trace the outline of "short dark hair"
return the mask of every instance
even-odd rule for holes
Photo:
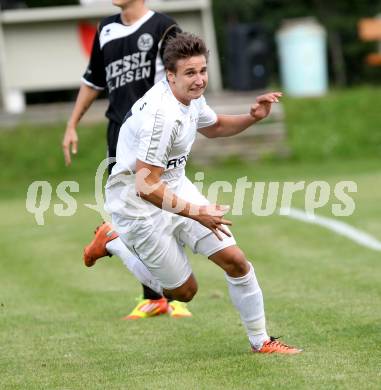
[[[167,41],[163,56],[163,61],[165,69],[171,71],[175,72],[177,69],[177,61],[183,59],[189,58],[195,56],[204,55],[208,62],[209,52],[204,41],[199,37],[194,34],[182,32],[173,37],[170,37]]]

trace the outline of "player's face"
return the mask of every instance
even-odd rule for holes
[[[201,55],[177,61],[177,68],[176,72],[168,72],[167,74],[173,93],[178,100],[184,104],[189,105],[191,100],[201,97],[205,90],[208,83],[207,63],[205,56]]]

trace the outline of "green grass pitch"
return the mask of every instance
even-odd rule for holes
[[[204,258],[189,254],[199,285],[199,293],[189,305],[194,315],[191,319],[176,320],[165,316],[136,322],[121,321],[121,317],[129,312],[141,291],[140,286],[116,258],[102,260],[91,270],[83,266],[81,257],[82,247],[91,239],[93,229],[100,220],[97,214],[82,205],[92,202],[92,173],[102,151],[102,145],[93,150],[92,138],[95,130],[83,130],[79,156],[70,170],[64,168],[59,148],[61,133],[35,129],[32,134],[21,131],[1,136],[13,151],[13,158],[2,173],[0,201],[0,249],[0,389],[330,389],[378,389],[381,382],[381,331],[381,270],[380,253],[358,245],[323,228],[309,225],[280,216],[258,217],[250,214],[250,198],[245,204],[244,215],[232,217],[238,242],[254,265],[263,290],[269,332],[305,350],[298,357],[252,355],[238,314],[231,304],[222,272]],[[226,180],[234,182],[239,177],[247,176],[252,180],[272,181],[325,180],[332,184],[340,180],[355,180],[358,184],[358,193],[354,195],[357,207],[353,216],[341,219],[381,239],[380,209],[381,197],[381,172],[379,160],[362,159],[357,161],[312,162],[305,166],[294,163],[232,164],[205,169],[207,181]],[[79,206],[76,215],[67,218],[55,216],[51,207],[45,216],[45,226],[37,226],[32,215],[25,210],[26,189],[32,180],[49,180],[54,186],[64,179],[80,182],[80,193],[74,195]],[[303,196],[296,196],[294,206],[303,207]],[[221,203],[231,203],[231,194],[221,196]],[[317,212],[330,217],[330,205]],[[193,166],[190,171],[190,178],[198,168]],[[21,139],[25,149],[17,148]],[[53,194],[52,204],[59,201]]]

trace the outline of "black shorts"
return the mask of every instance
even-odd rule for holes
[[[107,130],[107,139],[108,157],[112,157],[115,158],[116,156],[116,151],[118,138],[121,125],[118,123],[113,121],[109,121],[109,122]],[[115,164],[116,163],[112,163],[108,166],[108,171],[110,175],[112,168]]]

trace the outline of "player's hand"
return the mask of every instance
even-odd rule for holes
[[[222,241],[223,238],[220,232],[224,234],[229,237],[231,237],[231,235],[224,225],[232,225],[232,222],[222,217],[228,212],[230,208],[229,206],[215,205],[207,205],[199,207],[198,214],[193,218],[203,225],[211,230],[215,234],[218,239]]]
[[[257,121],[261,120],[265,118],[269,115],[271,108],[272,103],[278,103],[279,99],[282,95],[282,93],[280,92],[271,92],[266,94],[258,96],[256,99],[256,103],[252,105],[250,111],[250,115],[256,119]]]
[[[78,138],[76,130],[74,127],[68,126],[66,129],[63,140],[62,145],[65,161],[65,163],[67,166],[71,164],[71,153],[76,154],[78,149]]]

